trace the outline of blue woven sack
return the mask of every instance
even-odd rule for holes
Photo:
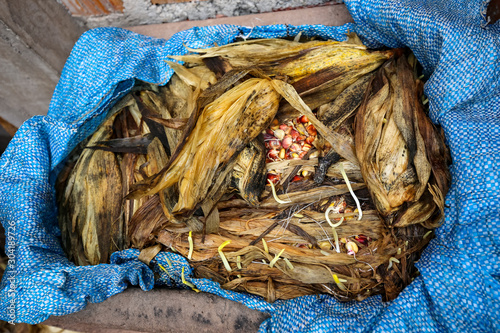
[[[445,221],[417,264],[421,274],[392,302],[382,303],[380,297],[373,297],[361,302],[340,303],[328,295],[302,297],[270,304],[255,296],[224,290],[210,280],[192,278],[190,268],[184,259],[172,253],[160,253],[156,258],[174,277],[163,282],[183,287],[179,276],[183,266],[188,280],[201,290],[222,296],[273,315],[261,325],[260,331],[317,332],[332,330],[355,332],[388,331],[434,332],[439,331],[500,331],[500,51],[499,24],[487,25],[484,14],[487,3],[480,0],[345,0],[346,4],[356,23],[338,27],[277,25],[251,28],[227,25],[192,29],[177,34],[167,41],[138,35],[122,29],[110,28],[95,29],[83,34],[70,55],[54,93],[47,116],[32,117],[22,125],[0,160],[0,220],[6,231],[6,253],[10,256],[9,264],[0,285],[0,320],[37,324],[52,315],[63,315],[82,310],[88,302],[101,302],[132,284],[148,290],[154,287],[154,271],[137,260],[138,250],[126,250],[112,254],[111,264],[77,267],[67,260],[60,244],[54,185],[61,164],[75,145],[95,130],[113,104],[130,90],[136,79],[158,84],[166,84],[173,72],[164,61],[168,56],[187,53],[184,45],[195,48],[227,44],[237,37],[262,38],[295,36],[301,31],[303,35],[344,41],[347,31],[355,31],[369,47],[410,47],[423,66],[427,79],[425,92],[429,100],[431,119],[443,127],[452,155],[452,186],[446,198]]]

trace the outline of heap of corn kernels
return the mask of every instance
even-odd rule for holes
[[[266,159],[266,163],[274,162],[293,159],[302,159],[313,146],[313,142],[317,139],[317,129],[311,124],[306,116],[303,115],[295,119],[288,120],[281,124],[276,118],[264,134],[264,140],[267,151]],[[280,179],[280,170],[268,170],[268,179],[276,184]],[[292,180],[292,182],[308,175],[308,172],[304,170]],[[318,152],[314,152],[308,158],[313,158],[318,156]]]
[[[285,121],[281,124],[278,119],[274,119],[270,127],[263,132],[266,151],[266,163],[278,162],[283,160],[302,159],[313,147],[313,143],[317,137],[317,131],[306,116],[303,115],[297,118]],[[346,250],[347,254],[354,255],[358,252],[358,244],[366,247],[371,239],[364,235],[360,234],[345,238],[340,238],[340,242]],[[342,197],[329,203],[330,213],[350,213],[359,211],[356,207],[348,206],[344,198]],[[275,185],[281,180],[281,171],[277,169],[268,170],[267,179]],[[321,240],[317,243],[322,250],[327,250],[336,249],[331,240]],[[311,173],[304,169],[291,180],[298,181],[306,177],[312,177]],[[315,151],[309,155],[309,159],[319,157],[319,151]],[[311,244],[297,244],[298,247],[307,247]],[[348,217],[345,219],[352,219],[355,217]],[[328,144],[326,151],[330,148]],[[339,217],[335,220],[340,221]]]

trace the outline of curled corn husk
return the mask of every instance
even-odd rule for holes
[[[212,184],[214,177],[226,167],[231,160],[235,156],[270,123],[277,111],[280,97],[273,87],[271,79],[249,79],[230,90],[205,107],[180,153],[167,169],[158,174],[147,184],[141,188],[131,192],[129,198],[135,198],[156,193],[165,188],[178,184],[179,188],[179,200],[173,209],[173,213],[189,215],[205,198]]]
[[[62,232],[63,244],[71,260],[75,261],[79,265],[94,265],[108,262],[111,253],[124,248],[126,241],[121,212],[122,200],[122,176],[118,162],[114,153],[102,150],[84,149],[68,178],[66,187],[60,192],[59,221]],[[93,146],[98,142],[108,140],[112,133],[112,125],[117,115],[115,110],[113,115],[104,122],[91,137],[86,145]]]
[[[231,174],[231,186],[234,190],[238,191],[239,195],[253,207],[258,207],[259,203],[259,197],[263,191],[265,186],[266,172],[265,164],[266,160],[266,153],[264,145],[258,140],[254,140],[250,142],[250,144],[241,151],[237,158],[235,165]]]
[[[417,92],[412,70],[403,56],[396,61],[392,60],[380,69],[370,85],[356,117],[356,129],[355,138],[356,154],[360,162],[361,172],[378,210],[388,223],[400,227],[420,223],[427,227],[436,227],[443,215],[442,193],[447,192],[449,175],[445,172],[447,161],[446,148],[434,126],[426,118],[417,96]]]

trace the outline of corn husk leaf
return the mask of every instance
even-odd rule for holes
[[[442,215],[440,194],[433,195],[428,191],[435,178],[431,177],[432,169],[427,150],[429,137],[439,138],[433,127],[429,127],[430,122],[422,121],[423,113],[417,96],[413,73],[403,56],[396,61],[391,61],[379,71],[372,81],[356,118],[356,151],[361,167],[361,171],[374,200],[376,207],[387,222],[400,227],[421,223],[436,226],[437,221]],[[446,155],[439,157],[433,155],[438,170],[444,170]],[[444,143],[437,143],[434,138],[433,143],[437,145],[436,151],[444,152]],[[434,132],[431,136],[428,132]]]
[[[171,164],[168,169],[154,177],[146,187],[146,190],[139,190],[132,192],[132,196],[140,196],[153,194],[164,188],[179,184],[179,200],[173,212],[183,213],[191,211],[204,200],[211,186],[215,175],[220,171],[220,167],[225,167],[234,155],[240,151],[268,125],[276,113],[279,101],[279,96],[274,90],[269,79],[249,79],[224,94],[206,107],[201,114],[196,125],[179,154]]]

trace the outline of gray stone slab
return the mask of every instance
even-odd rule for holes
[[[188,290],[177,290],[157,289],[147,292],[134,288],[130,288],[120,294],[114,296],[99,304],[88,304],[86,308],[79,312],[64,316],[50,318],[44,324],[85,332],[179,332],[255,332],[267,315],[238,303],[208,293],[198,293]],[[11,123],[18,126],[19,120],[33,114],[46,112],[50,95],[59,74],[57,64],[45,61],[27,42],[16,40],[21,32],[11,31],[0,14],[0,17],[0,62],[0,74],[5,70],[11,70],[9,78],[14,80],[7,93],[1,93],[8,85],[0,82],[0,114]],[[221,24],[233,24],[251,26],[274,24],[312,24],[339,25],[353,21],[344,5],[328,6],[263,14],[224,18],[201,21],[190,21],[157,25],[130,27],[132,31],[159,38],[168,38],[176,32],[198,26]],[[6,8],[10,10],[14,7],[6,7],[6,0],[0,0],[0,12]],[[3,116],[7,110],[11,117]],[[44,0],[36,0],[38,6]],[[39,94],[36,98],[31,98],[30,94],[34,95]],[[57,54],[57,49],[52,49],[53,54]],[[19,91],[19,87],[29,87]],[[17,0],[25,3],[29,0]]]
[[[126,28],[137,33],[154,37],[159,38],[167,39],[177,32],[189,29],[196,26],[210,26],[222,24],[229,24],[246,26],[250,27],[277,24],[303,25],[306,24],[320,24],[330,26],[339,26],[349,22],[353,22],[352,18],[344,4],[333,4],[325,6],[276,12],[248,15],[233,17],[226,17],[196,21],[186,21],[163,24],[156,24],[130,27]]]
[[[17,127],[29,117],[47,113],[52,95],[65,62],[75,42],[83,31],[72,19],[62,6],[55,1],[33,0],[18,0],[14,1],[0,0],[0,116]]]
[[[113,26],[125,27],[132,26],[168,23],[186,21],[197,21],[225,17],[235,17],[253,14],[283,11],[294,9],[327,5],[342,2],[342,0],[212,0],[208,1],[170,0],[157,1],[147,0],[123,0],[123,12],[108,14],[110,15],[98,15],[83,17],[80,18],[90,27]],[[164,3],[157,5],[151,3]],[[63,0],[68,3],[71,0]]]
[[[0,19],[21,40],[52,68],[60,74],[67,58],[69,55],[74,44],[79,37],[86,29],[81,26],[73,19],[64,6],[53,0],[49,1],[45,0],[0,0]]]
[[[122,293],[114,296],[99,304],[90,304],[82,311],[61,317],[51,316],[44,324],[82,332],[174,332],[179,333],[202,332],[257,332],[259,325],[269,316],[259,311],[253,310],[239,303],[214,295],[206,293],[198,293],[188,290],[156,289],[146,292],[138,288],[130,288]]]

